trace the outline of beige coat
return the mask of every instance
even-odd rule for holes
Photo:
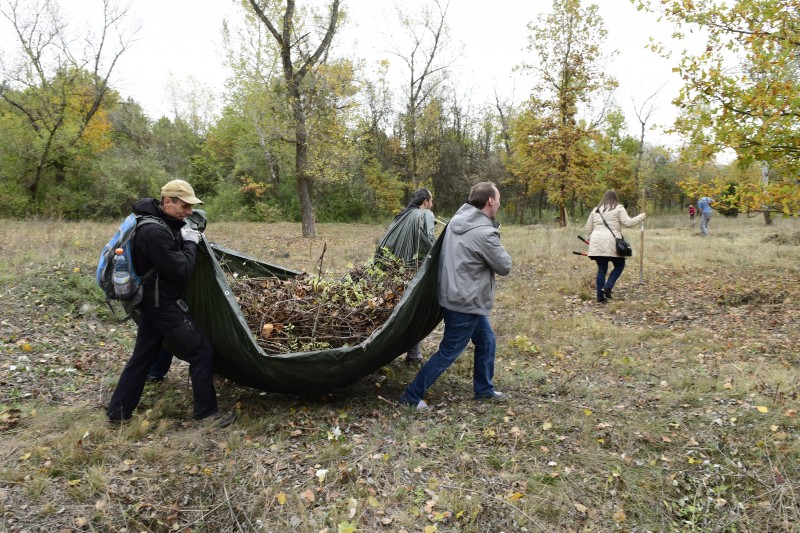
[[[616,244],[615,237],[620,237],[622,227],[632,227],[646,218],[646,214],[642,213],[631,219],[622,204],[618,204],[615,208],[602,212],[604,218],[614,235],[607,228],[596,208],[592,210],[585,227],[590,245],[587,253],[589,257],[603,256],[610,257],[620,257],[616,252]]]

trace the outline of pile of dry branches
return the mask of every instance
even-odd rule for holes
[[[262,349],[271,354],[311,351],[357,344],[366,338],[387,320],[414,274],[401,260],[382,260],[380,265],[370,263],[355,269],[339,280],[327,280],[305,274],[285,281],[272,278],[229,277],[229,282],[250,328]]]

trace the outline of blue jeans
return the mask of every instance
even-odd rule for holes
[[[712,213],[702,213],[700,219],[700,228],[702,236],[707,236],[709,232],[708,231],[708,224],[711,218]]]
[[[605,300],[603,289],[612,289],[625,268],[625,258],[621,257],[614,257],[598,256],[593,258],[597,263],[598,270],[596,280],[597,298],[598,302]],[[606,277],[609,261],[613,264],[613,268],[606,281]]]
[[[445,326],[443,336],[438,349],[422,367],[412,382],[408,385],[400,399],[402,403],[416,406],[423,398],[426,391],[466,348],[470,340],[474,345],[473,387],[476,398],[489,397],[494,391],[493,380],[496,346],[494,334],[487,317],[483,315],[463,313],[442,308]]]

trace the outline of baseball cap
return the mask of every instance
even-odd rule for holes
[[[191,185],[187,181],[177,179],[169,182],[161,188],[161,197],[177,197],[185,202],[189,204],[204,204],[201,200],[194,195],[194,191]]]

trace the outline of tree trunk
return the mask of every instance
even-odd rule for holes
[[[295,46],[294,24],[295,0],[287,0],[282,22],[281,33],[277,30],[265,13],[263,8],[258,0],[249,0],[251,6],[258,17],[265,25],[275,39],[279,46],[284,77],[287,85],[287,95],[295,122],[295,137],[292,141],[295,145],[296,158],[295,163],[297,186],[302,218],[302,233],[304,237],[316,237],[314,214],[312,199],[313,178],[307,174],[308,143],[309,139],[305,118],[313,109],[305,109],[300,87],[303,79],[328,50],[337,27],[338,15],[340,0],[332,0],[330,17],[325,35],[313,54],[300,57],[301,64],[297,69],[292,58],[292,50]]]
[[[305,116],[298,93],[294,103],[294,118],[296,122],[295,133],[296,142],[295,147],[295,168],[298,194],[301,211],[303,237],[312,238],[316,237],[314,212],[311,192],[313,183],[311,178],[307,173],[308,145],[308,133],[306,127]]]
[[[559,224],[561,228],[566,227],[567,223],[566,200],[565,198],[566,194],[566,187],[565,183],[568,166],[568,158],[567,154],[562,152],[560,159],[559,169],[559,174],[561,177],[562,181],[559,187],[560,191],[559,198]]]

